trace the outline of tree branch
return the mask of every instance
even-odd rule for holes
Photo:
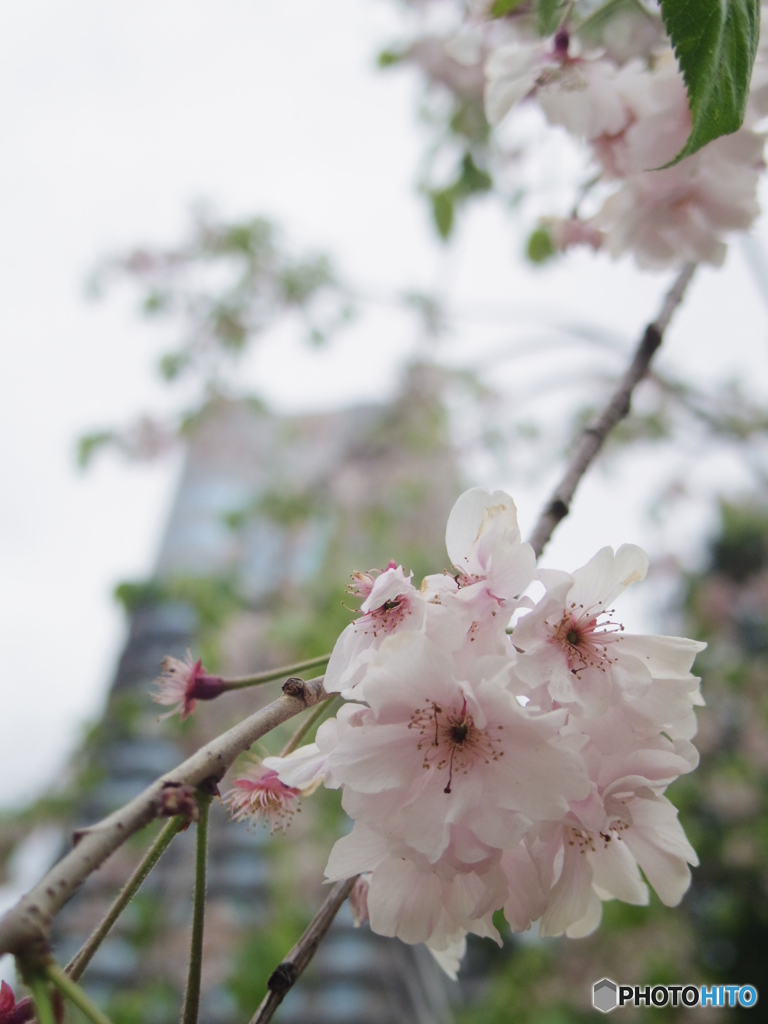
[[[339,910],[349,895],[358,876],[337,882],[308,927],[297,943],[285,958],[271,974],[267,984],[268,990],[267,994],[248,1024],[265,1024],[272,1019],[275,1012],[287,993],[301,975],[311,960]]]
[[[254,742],[283,722],[327,697],[322,685],[324,676],[306,682],[295,677],[284,682],[282,696],[207,744],[176,768],[162,776],[126,805],[95,825],[76,834],[74,847],[37,885],[0,919],[0,954],[9,952],[28,960],[47,960],[49,928],[55,915],[93,871],[130,836],[143,827],[161,812],[164,792],[183,786],[198,786],[208,780],[218,782],[238,755],[249,748]]]
[[[540,556],[558,523],[568,515],[574,494],[582,478],[602,447],[610,431],[629,413],[634,389],[647,373],[653,356],[661,344],[664,333],[675,311],[680,304],[698,264],[686,263],[666,295],[657,318],[647,326],[636,348],[633,359],[608,403],[598,417],[585,428],[577,442],[565,473],[542,512],[529,539],[537,558]]]

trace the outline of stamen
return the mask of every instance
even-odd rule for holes
[[[461,709],[446,708],[432,701],[424,708],[416,709],[407,728],[415,728],[419,731],[418,751],[425,747],[424,735],[430,735],[428,747],[424,754],[423,768],[441,770],[447,766],[449,777],[444,792],[449,795],[452,791],[454,769],[466,775],[480,758],[487,764],[503,755],[503,750],[498,749],[502,742],[503,726],[496,726],[497,735],[491,737],[486,730],[477,728],[471,715],[467,711],[467,700],[463,697]]]
[[[586,609],[573,603],[565,610],[561,621],[552,630],[550,641],[563,648],[570,670],[576,674],[587,668],[597,668],[604,672],[616,659],[609,654],[609,645],[621,639],[616,634],[624,630],[623,625],[602,617],[613,614],[613,610],[601,610],[595,615],[592,608]]]

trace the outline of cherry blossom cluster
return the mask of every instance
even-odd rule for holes
[[[703,644],[680,638],[625,633],[611,606],[624,588],[645,576],[648,557],[634,545],[603,549],[574,573],[536,568],[533,549],[521,540],[514,503],[506,493],[475,489],[462,494],[449,516],[446,541],[454,573],[426,577],[419,589],[398,564],[354,578],[362,612],[339,637],[327,670],[325,688],[347,699],[335,717],[321,724],[314,743],[263,763],[273,802],[278,801],[277,776],[287,805],[319,783],[341,790],[343,806],[355,825],[333,848],[325,873],[331,881],[362,874],[368,889],[357,896],[358,916],[367,916],[374,931],[413,943],[426,943],[448,973],[455,977],[468,932],[501,940],[491,917],[501,907],[512,930],[522,931],[538,920],[541,935],[586,935],[600,923],[602,901],[614,898],[635,904],[648,903],[648,882],[668,906],[678,903],[690,883],[689,866],[698,862],[664,790],[674,779],[696,767],[694,706],[703,703],[690,665]],[[544,592],[537,602],[524,594],[530,587]]]
[[[761,122],[768,113],[768,42],[759,48],[745,122],[738,132],[721,138],[672,166],[668,166],[684,148],[692,126],[685,85],[655,4],[639,5],[634,13],[622,8],[599,32],[583,32],[566,21],[552,38],[540,38],[536,17],[516,10],[513,16],[493,19],[491,3],[472,3],[470,21],[445,41],[446,59],[465,69],[485,67],[485,112],[503,152],[508,127],[511,154],[517,149],[510,113],[524,104],[536,104],[550,125],[561,127],[587,148],[590,166],[582,196],[569,215],[543,218],[540,227],[556,252],[581,244],[608,251],[614,258],[632,252],[641,268],[664,268],[690,260],[722,265],[728,232],[747,229],[758,215],[757,184],[764,166]]]

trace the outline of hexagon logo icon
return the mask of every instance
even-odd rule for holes
[[[617,985],[610,980],[604,978],[593,985],[593,1006],[597,1009],[606,1013],[614,1009],[617,1005]]]

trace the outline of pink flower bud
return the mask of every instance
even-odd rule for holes
[[[180,711],[182,721],[194,711],[197,700],[212,700],[226,690],[226,684],[220,677],[207,674],[200,659],[193,661],[191,653],[188,649],[184,662],[167,655],[163,660],[161,675],[154,681],[159,690],[151,694],[153,701],[163,705],[175,705],[170,711],[159,717],[164,719]]]

